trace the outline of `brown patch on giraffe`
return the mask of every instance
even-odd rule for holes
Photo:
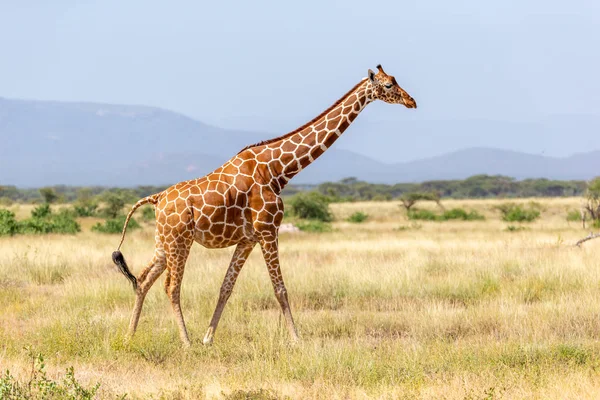
[[[316,130],[317,131],[321,131],[326,128],[326,120],[324,120],[322,121],[316,125],[315,126],[313,130],[312,129],[311,134],[314,134]]]
[[[176,190],[169,190],[166,197],[168,201],[173,201],[178,198],[179,194],[180,193]]]
[[[327,129],[330,131],[337,129],[338,126],[342,118],[342,116],[339,116],[327,122]],[[326,134],[329,132],[325,131],[324,134]],[[323,140],[318,140],[321,142],[323,142]]]
[[[336,107],[332,112],[327,114],[328,119],[336,118],[337,117],[341,115],[341,107]]]
[[[250,159],[248,160],[244,160],[244,162],[240,165],[239,170],[240,173],[246,175],[252,175],[254,172],[256,168],[257,164],[256,160]]]
[[[300,158],[299,161],[301,168],[303,169],[307,166],[312,162],[308,155],[308,154],[305,156]]]
[[[307,135],[304,142],[299,146],[303,147],[305,151],[308,148],[310,148],[314,146],[310,146],[309,143],[313,143],[316,141],[317,133],[318,132],[313,131]],[[323,124],[323,129],[325,128],[325,124],[323,121],[322,126]]]
[[[285,166],[289,166],[295,158],[295,155],[292,153],[283,153],[281,157],[280,158],[281,163]]]
[[[290,152],[295,151],[295,150],[297,147],[298,146],[290,141],[287,141],[283,143],[279,150],[280,154],[282,152]]]
[[[324,153],[324,149],[320,146],[313,148],[310,153],[314,160],[315,159],[317,158]]]
[[[233,175],[237,174],[239,169],[235,166],[232,163],[224,168],[223,173],[226,174],[225,177],[225,179],[230,179],[228,175]]]

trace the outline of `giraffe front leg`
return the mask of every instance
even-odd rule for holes
[[[238,276],[242,268],[253,248],[255,244],[254,242],[244,242],[238,244],[235,250],[221,287],[217,305],[213,314],[210,324],[203,341],[205,345],[211,344],[223,310],[230,296]]]
[[[280,305],[285,318],[286,322],[292,341],[297,342],[299,339],[290,308],[287,293],[280,267],[278,248],[278,239],[276,234],[269,234],[261,237],[260,242],[263,254],[269,273],[276,297]]]

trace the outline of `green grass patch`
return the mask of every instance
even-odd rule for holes
[[[348,217],[347,220],[348,222],[357,223],[361,223],[365,221],[369,218],[368,214],[364,213],[360,211],[357,211]]]
[[[441,214],[437,214],[429,210],[418,210],[420,209],[411,210],[406,214],[410,220],[441,221],[457,220],[468,221],[485,220],[485,217],[481,214],[474,210],[468,211],[461,208],[453,208],[445,211]]]
[[[526,207],[511,203],[506,203],[496,206],[496,209],[500,211],[502,215],[502,220],[508,222],[532,222],[536,220],[540,217],[541,213],[541,206],[537,203],[532,202]]]
[[[301,231],[315,233],[319,233],[330,232],[333,230],[331,224],[317,220],[310,220],[306,221],[300,221],[295,224]]]

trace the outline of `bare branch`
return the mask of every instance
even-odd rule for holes
[[[580,247],[584,242],[600,237],[600,233],[596,233],[590,232],[590,234],[584,238],[576,242],[575,246]]]

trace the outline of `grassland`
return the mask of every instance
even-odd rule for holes
[[[474,209],[487,216],[485,221],[419,222],[407,221],[397,202],[333,204],[336,220],[333,232],[282,234],[281,241],[282,267],[302,342],[291,347],[259,250],[254,252],[242,272],[211,347],[200,344],[217,299],[219,288],[233,249],[209,250],[195,246],[188,262],[183,285],[183,307],[193,345],[189,351],[182,351],[170,306],[159,281],[148,295],[137,335],[127,346],[123,340],[134,298],[130,284],[116,270],[109,257],[119,237],[88,232],[92,221],[83,221],[84,232],[75,236],[23,236],[0,239],[0,366],[26,381],[31,367],[25,347],[45,355],[49,376],[59,376],[69,366],[74,366],[77,379],[86,384],[100,383],[99,398],[182,398],[403,399],[487,399],[510,398],[567,399],[600,398],[600,241],[587,242],[581,249],[570,246],[586,234],[577,223],[565,221],[567,210],[578,207],[578,199],[542,199],[542,219],[510,233],[494,207],[499,201],[481,200],[446,201],[444,206]],[[136,274],[152,256],[152,225],[129,234],[123,250]],[[371,217],[361,225],[342,221],[356,210],[366,212]],[[26,216],[29,210],[21,205],[16,214]]]

